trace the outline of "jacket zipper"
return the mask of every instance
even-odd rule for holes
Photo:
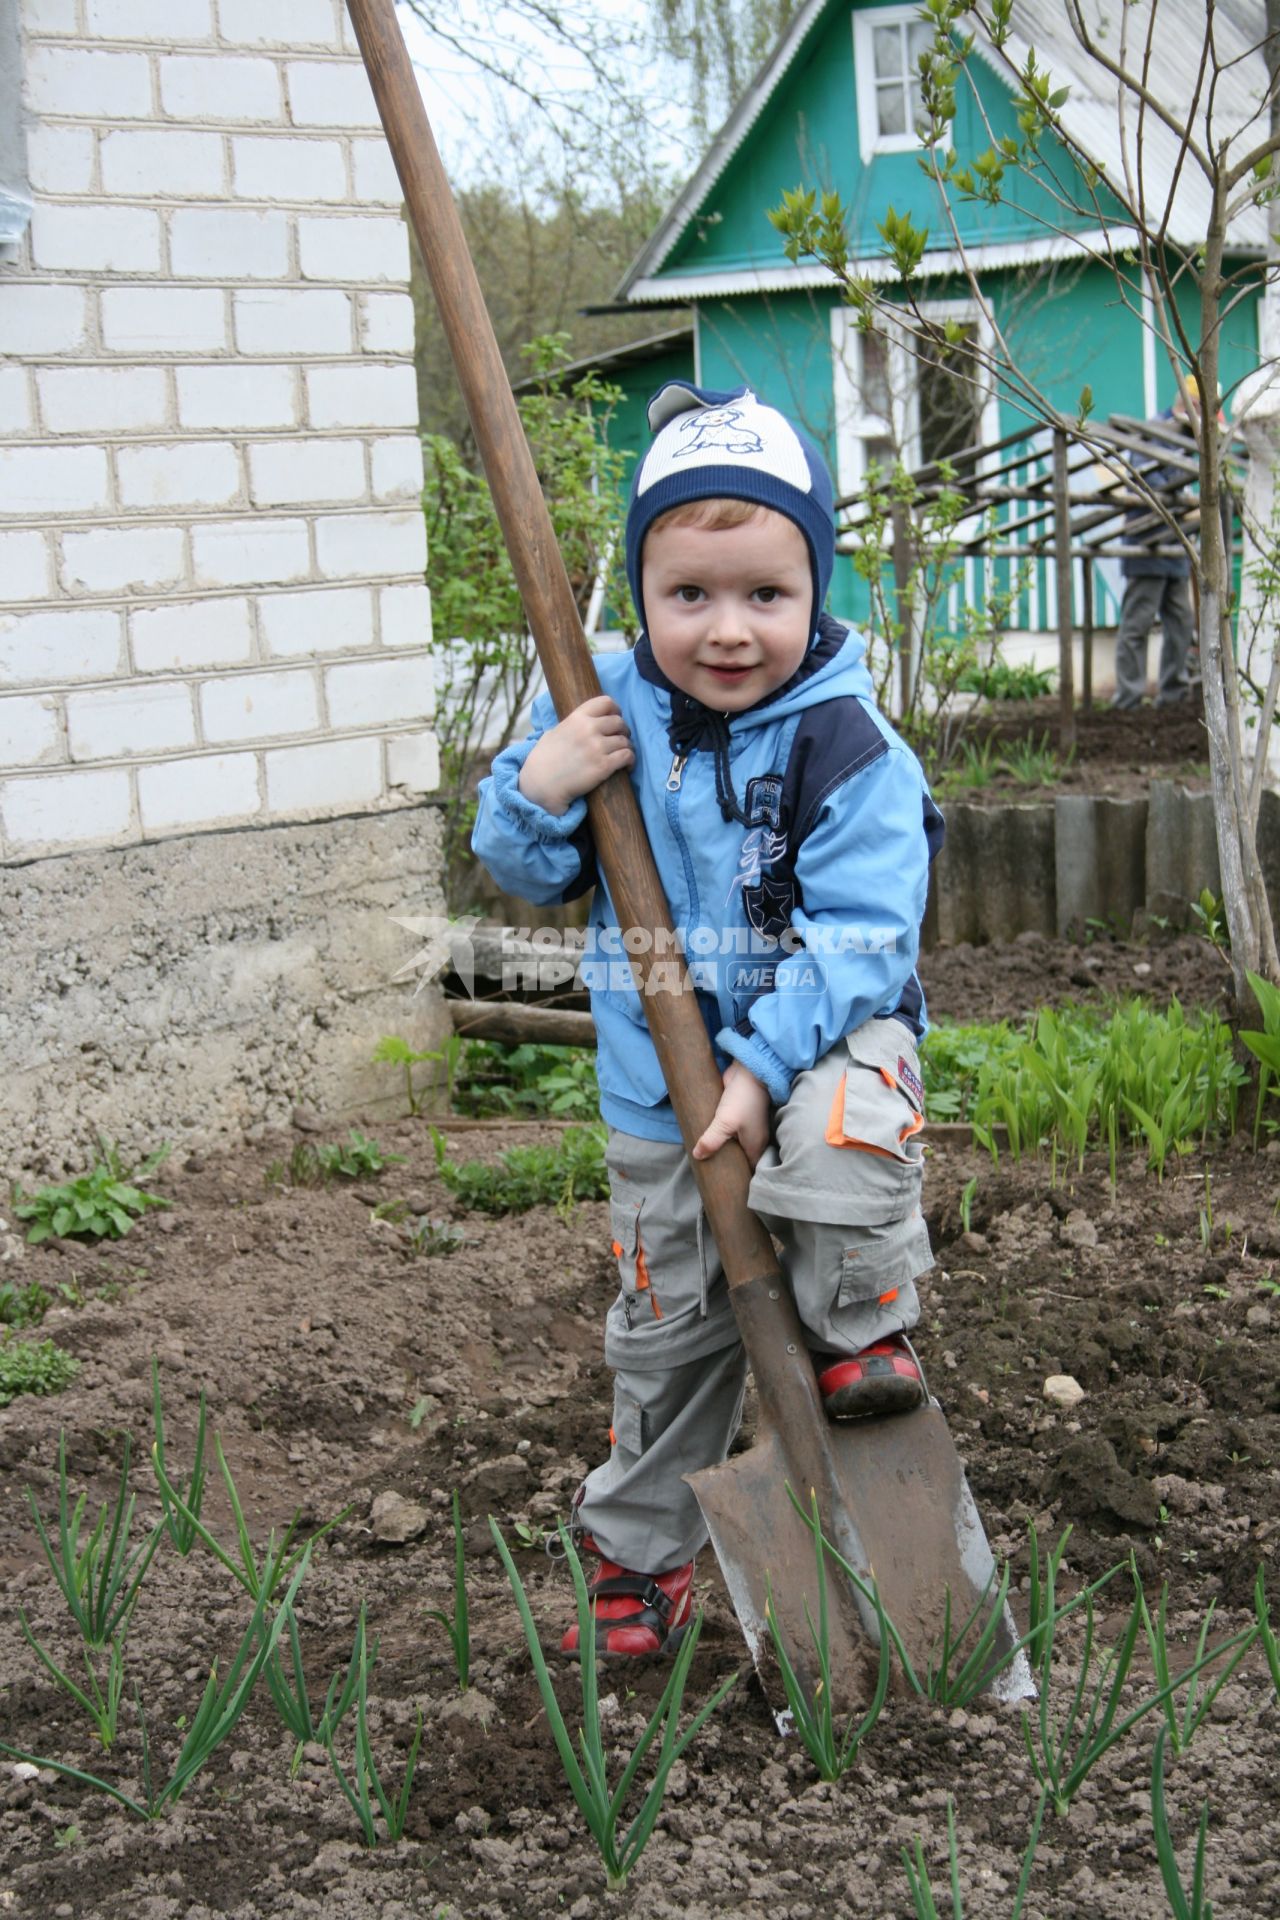
[[[691,925],[697,922],[699,911],[698,893],[695,872],[687,841],[680,824],[679,813],[683,772],[688,758],[687,754],[676,753],[666,780],[666,813],[670,830],[681,857],[688,899],[687,910]]]

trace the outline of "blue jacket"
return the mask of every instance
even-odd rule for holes
[[[636,759],[631,778],[719,1066],[737,1058],[766,1086],[775,1103],[786,1102],[794,1077],[869,1018],[897,1013],[918,1035],[924,1032],[924,999],[914,972],[931,859],[942,841],[942,824],[916,759],[875,708],[862,637],[823,614],[808,656],[789,681],[752,709],[726,717],[710,713],[666,681],[644,635],[633,652],[596,658],[603,691],[615,698],[630,728]],[[680,1140],[608,891],[597,872],[583,798],[558,817],[527,800],[517,788],[519,772],[534,742],[556,719],[546,695],[534,704],[530,737],[502,751],[482,785],[472,847],[502,888],[538,904],[558,903],[596,886],[582,967],[596,1025],[602,1113],[610,1125],[645,1138]],[[674,968],[657,957],[649,991],[674,985]]]
[[[1190,562],[1185,552],[1161,554],[1153,552],[1122,557],[1121,568],[1123,578],[1150,578],[1189,579]],[[1168,498],[1168,489],[1180,485],[1186,488],[1190,483],[1181,468],[1164,465],[1151,456],[1143,456],[1130,455],[1130,463],[1151,487]],[[1154,424],[1179,423],[1187,441],[1187,451],[1194,454],[1196,443],[1190,427],[1170,406],[1154,417]],[[1145,529],[1140,539],[1154,547],[1171,544],[1175,536],[1167,526],[1161,523]],[[1151,519],[1151,510],[1144,506],[1126,515],[1125,537],[1131,540],[1136,537],[1128,531],[1130,523]]]

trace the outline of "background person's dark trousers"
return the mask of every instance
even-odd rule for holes
[[[1126,579],[1116,651],[1116,690],[1113,704],[1120,708],[1134,708],[1145,697],[1147,682],[1147,644],[1151,627],[1159,620],[1162,630],[1157,705],[1173,704],[1188,697],[1189,681],[1187,661],[1193,633],[1188,579],[1151,575]]]

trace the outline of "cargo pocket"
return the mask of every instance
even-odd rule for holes
[[[638,1459],[644,1453],[644,1413],[639,1401],[619,1389],[615,1389],[613,1416],[610,1431],[611,1445]]]
[[[836,1301],[838,1308],[873,1303],[890,1307],[902,1289],[929,1270],[934,1263],[926,1225],[918,1210],[908,1219],[846,1230]]]
[[[923,1157],[923,1089],[916,1050],[906,1029],[896,1019],[871,1021],[845,1038],[850,1062],[836,1092],[828,1120],[827,1139],[832,1146],[854,1148],[914,1165]]]
[[[898,1021],[874,1021],[847,1037],[848,1064],[836,1085],[826,1123],[825,1144],[848,1152],[848,1183],[857,1190],[859,1223],[884,1227],[904,1221],[919,1209],[923,1166],[923,1128],[922,1093],[914,1048],[906,1031]]]
[[[662,1313],[652,1287],[640,1231],[641,1201],[632,1202],[614,1198],[611,1203],[612,1250],[618,1262],[622,1294],[622,1308],[628,1331],[644,1320],[662,1318]]]

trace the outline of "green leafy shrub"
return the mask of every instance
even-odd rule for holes
[[[35,1245],[53,1236],[94,1240],[123,1237],[147,1210],[171,1207],[171,1202],[134,1184],[150,1177],[170,1152],[167,1142],[132,1171],[122,1167],[117,1147],[101,1139],[99,1145],[102,1157],[90,1173],[71,1182],[46,1186],[29,1195],[16,1183],[13,1190],[13,1210],[17,1218],[30,1222],[25,1239]]]
[[[496,1166],[477,1161],[456,1163],[448,1158],[445,1139],[435,1128],[431,1131],[438,1172],[449,1190],[464,1208],[498,1215],[523,1212],[540,1205],[552,1206],[563,1215],[583,1200],[607,1198],[609,1189],[605,1160],[606,1130],[602,1125],[568,1128],[554,1144],[522,1146],[505,1151]]]
[[[1031,701],[1045,696],[1052,691],[1054,676],[1052,669],[1038,669],[1027,663],[1012,665],[997,656],[984,666],[976,665],[963,673],[958,682],[958,690],[974,693],[985,699],[993,701]]]
[[[9,1405],[19,1394],[50,1395],[64,1390],[80,1371],[81,1362],[48,1339],[37,1343],[17,1341],[6,1331],[0,1338],[0,1406]]]
[[[440,743],[445,895],[452,904],[466,892],[477,772],[508,740],[535,682],[537,655],[487,483],[448,438],[426,435],[423,503],[427,527],[427,578],[438,640],[434,655],[436,688],[435,731]],[[622,573],[625,455],[609,444],[609,424],[622,392],[591,371],[568,383],[561,377],[569,362],[566,333],[538,337],[524,352],[537,385],[519,396],[519,411],[579,612],[585,617],[598,577],[609,574],[608,602],[625,619],[630,605]]]
[[[542,1113],[587,1121],[599,1117],[599,1098],[594,1049],[526,1043],[511,1047],[495,1043],[469,1041],[455,1096],[458,1112],[479,1115]]]
[[[40,1325],[48,1309],[53,1303],[53,1296],[35,1280],[21,1286],[8,1282],[0,1285],[0,1324],[19,1329],[34,1327]]]

